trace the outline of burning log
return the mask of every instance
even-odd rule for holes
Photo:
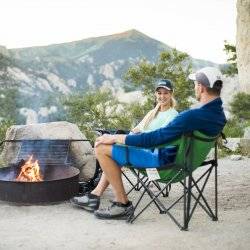
[[[40,171],[40,167],[38,163],[38,160],[33,161],[33,156],[31,156],[21,167],[21,169],[17,178],[16,177],[16,181],[25,182],[34,182],[43,181],[43,177]]]
[[[15,173],[14,175],[17,179],[17,177],[21,171],[21,167],[25,164],[25,160],[23,159],[21,159],[18,163],[14,164],[14,173]]]

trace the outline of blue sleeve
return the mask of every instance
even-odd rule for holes
[[[191,131],[190,128],[190,124],[194,122],[190,120],[190,115],[192,118],[192,110],[188,110],[181,113],[171,122],[166,126],[156,130],[149,132],[131,135],[127,135],[125,141],[126,145],[142,147],[152,147],[160,145],[168,142],[176,138],[180,137],[183,133]]]

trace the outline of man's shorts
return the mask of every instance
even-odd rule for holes
[[[114,144],[112,147],[112,159],[116,161],[116,163],[120,166],[132,165],[138,168],[159,168],[174,162],[176,156],[177,148],[176,146],[169,146],[161,148],[151,149],[129,146],[118,144]]]

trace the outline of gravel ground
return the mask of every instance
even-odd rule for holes
[[[226,158],[220,160],[218,169],[219,177],[219,222],[212,222],[202,210],[198,209],[195,213],[190,224],[189,231],[185,232],[179,230],[167,216],[159,214],[153,206],[150,206],[147,212],[143,213],[134,224],[130,225],[122,221],[105,221],[96,219],[92,214],[76,208],[72,207],[70,203],[66,202],[55,205],[31,206],[17,206],[4,202],[0,202],[0,249],[12,250],[17,249],[121,249],[193,249],[250,249],[250,159],[248,158],[238,161],[232,161]],[[164,201],[174,200],[181,188],[176,185],[171,189],[170,198],[160,198]],[[209,182],[207,192],[208,200],[213,201],[213,189],[212,182]],[[102,205],[106,204],[108,199],[112,199],[112,195],[110,189],[105,193]],[[175,210],[177,214],[181,212],[179,205]],[[134,199],[137,193],[130,198]],[[194,174],[199,174],[199,169]]]

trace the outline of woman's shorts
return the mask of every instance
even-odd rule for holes
[[[159,168],[174,162],[176,156],[177,148],[176,146],[167,146],[162,148],[150,149],[131,146],[129,146],[118,144],[114,144],[112,147],[112,159],[116,161],[116,163],[120,166],[132,165],[138,168]]]

